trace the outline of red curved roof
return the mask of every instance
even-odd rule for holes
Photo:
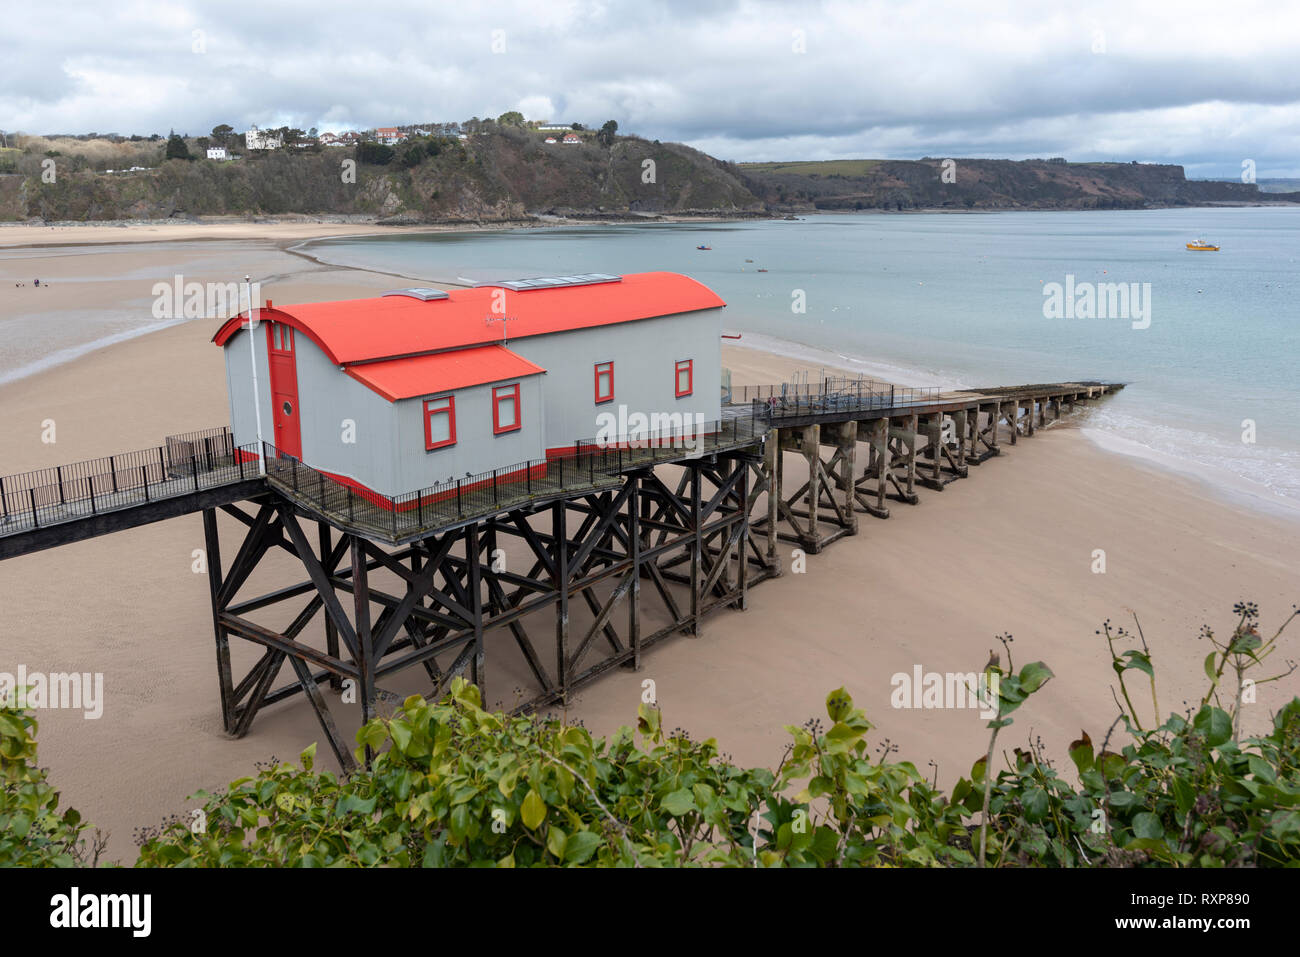
[[[508,339],[607,325],[721,307],[726,303],[703,284],[677,273],[651,272],[623,276],[620,282],[514,291],[495,286],[450,290],[446,299],[422,300],[399,295],[261,309],[259,318],[285,323],[307,334],[337,366],[502,342],[503,331],[499,322],[486,322],[503,295]],[[223,347],[245,319],[242,313],[225,321],[212,340]]]

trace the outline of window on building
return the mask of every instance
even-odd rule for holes
[[[276,322],[268,322],[271,351],[285,353],[293,353],[293,328],[284,324]]]
[[[612,401],[614,397],[614,366],[613,361],[594,364],[594,384],[595,400],[596,404]]]
[[[456,430],[454,396],[445,396],[424,401],[424,410],[426,445],[426,450],[432,450],[454,444],[456,440]]]
[[[677,360],[675,367],[675,396],[680,397],[691,395],[693,391],[693,359]]]
[[[493,387],[493,420],[494,434],[500,434],[517,430],[521,428],[521,420],[519,399],[520,391],[520,385],[516,383],[512,385]]]

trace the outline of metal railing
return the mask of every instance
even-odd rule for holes
[[[767,416],[761,412],[706,422],[686,432],[671,430],[576,441],[573,448],[539,459],[516,463],[396,496],[385,496],[322,472],[264,443],[267,479],[277,490],[334,522],[395,541],[555,496],[619,486],[622,472],[664,462],[684,460],[717,451],[751,445],[767,431]],[[255,443],[236,450],[256,469],[257,447]]]
[[[819,382],[733,387],[732,404],[722,418],[698,425],[686,436],[680,430],[577,441],[572,449],[395,496],[382,495],[313,468],[263,442],[268,481],[279,490],[338,523],[396,540],[556,495],[618,485],[618,476],[627,470],[755,443],[774,423],[795,418],[925,406],[939,402],[939,388],[902,388],[868,379],[827,377]],[[258,445],[235,447],[229,427],[169,436],[161,446],[0,478],[0,536],[258,477]],[[1002,393],[1046,391],[1057,386],[999,388]]]
[[[0,534],[9,534],[94,515],[209,488],[256,475],[256,467],[241,466],[236,457],[228,427],[167,437],[161,446],[12,475],[0,477]]]
[[[736,405],[747,405],[756,400],[764,400],[776,397],[815,396],[825,393],[825,381],[813,382],[731,386],[729,390],[729,403]]]
[[[905,408],[923,406],[937,402],[940,394],[939,388],[902,388],[869,380],[848,380],[838,384],[835,380],[828,380],[824,385],[833,387],[807,393],[795,391],[784,394],[776,392],[764,398],[754,398],[751,403],[754,414],[762,416],[773,422],[791,418]]]

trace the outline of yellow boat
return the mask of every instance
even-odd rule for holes
[[[1209,243],[1203,240],[1199,239],[1186,244],[1186,249],[1194,251],[1219,251],[1220,247]]]

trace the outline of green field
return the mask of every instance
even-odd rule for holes
[[[754,172],[777,173],[787,173],[801,175],[817,174],[823,176],[837,175],[854,177],[866,175],[883,161],[863,159],[858,160],[806,161],[751,163],[743,163],[737,164],[744,170]]]

